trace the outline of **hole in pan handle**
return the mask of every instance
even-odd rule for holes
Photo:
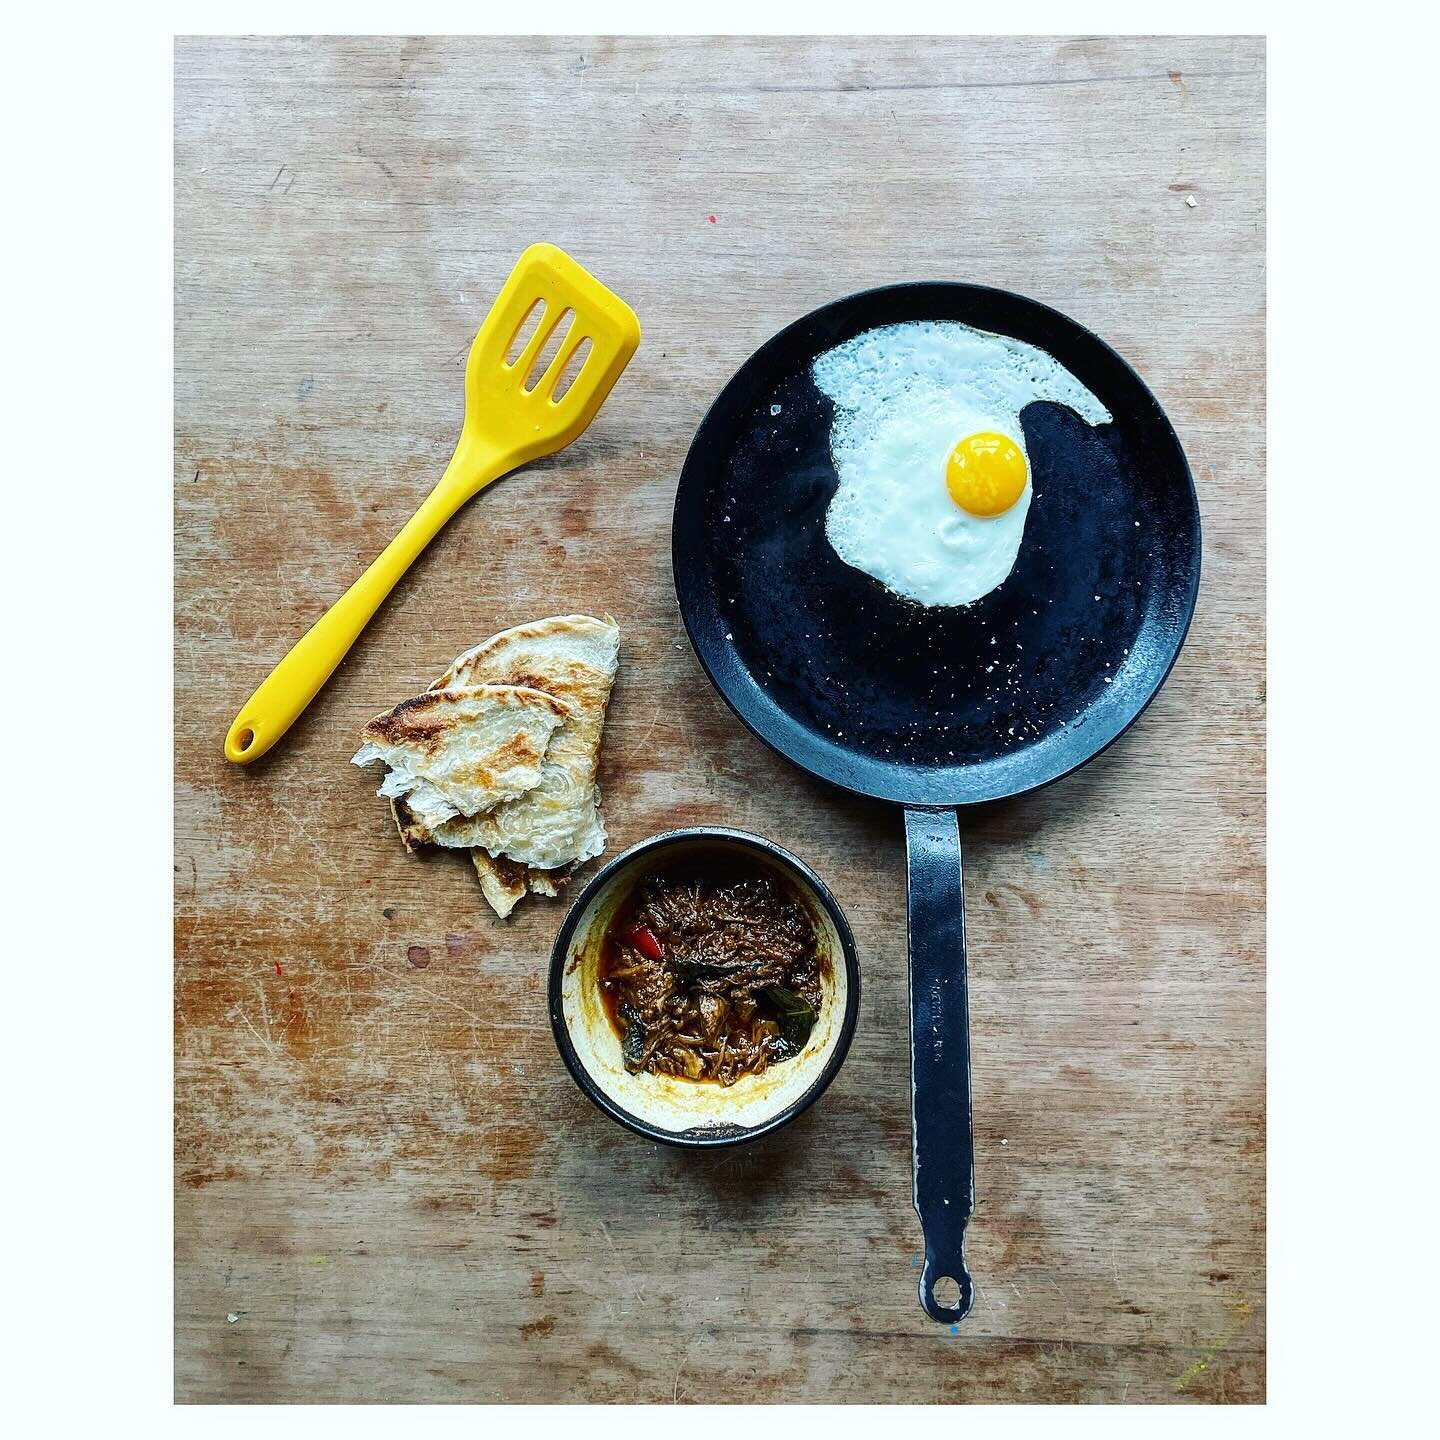
[[[906,809],[905,822],[908,887],[908,943],[910,990],[914,1203],[924,1236],[925,1256],[919,1287],[921,1305],[933,1320],[955,1324],[971,1311],[974,1287],[964,1257],[965,1228],[974,1208],[974,1181],[969,1029],[962,860],[957,816],[954,810]]]

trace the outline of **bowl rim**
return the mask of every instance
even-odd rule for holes
[[[694,826],[661,832],[627,848],[598,871],[575,897],[552,946],[548,984],[548,1002],[552,1030],[560,1055],[576,1084],[597,1107],[622,1126],[647,1139],[684,1149],[711,1149],[751,1142],[789,1123],[818,1100],[828,1088],[846,1058],[858,1020],[861,978],[853,932],[840,906],[819,876],[803,861],[778,844],[752,832],[724,826]],[[563,978],[571,941],[585,914],[614,873],[637,858],[684,841],[721,840],[737,843],[774,859],[808,889],[824,908],[839,938],[848,992],[838,1040],[819,1074],[804,1092],[771,1118],[756,1126],[677,1132],[655,1126],[626,1110],[603,1090],[580,1061],[563,1014]]]

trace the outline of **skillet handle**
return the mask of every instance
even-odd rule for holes
[[[906,809],[905,820],[908,879],[908,943],[910,979],[914,1202],[924,1236],[925,1258],[919,1284],[920,1302],[930,1318],[943,1323],[957,1323],[971,1311],[974,1289],[964,1256],[965,1226],[974,1209],[974,1180],[969,1029],[962,860],[957,816],[953,810]],[[948,1275],[959,1285],[958,1303],[943,1305],[935,1294],[936,1283]]]

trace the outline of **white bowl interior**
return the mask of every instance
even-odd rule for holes
[[[562,974],[561,991],[563,1019],[580,1064],[598,1089],[633,1118],[671,1134],[710,1130],[725,1133],[762,1127],[802,1097],[818,1079],[841,1039],[848,996],[847,975],[842,944],[834,922],[806,879],[767,852],[724,837],[687,838],[638,855],[620,866],[590,900],[572,935]],[[629,1074],[624,1066],[620,1039],[605,1010],[598,982],[604,935],[616,911],[643,875],[695,853],[729,851],[780,876],[814,922],[821,957],[821,1006],[808,1043],[800,1055],[770,1066],[762,1075],[746,1075],[729,1087],[645,1073]]]

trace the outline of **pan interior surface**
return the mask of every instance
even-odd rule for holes
[[[862,293],[813,313],[773,338],[744,365],[708,413],[691,447],[677,494],[674,534],[675,581],[685,623],[704,667],[739,717],[765,741],[813,773],[853,791],[906,804],[959,805],[1019,794],[1067,774],[1122,733],[1159,689],[1183,641],[1199,586],[1199,517],[1188,467],[1172,428],[1139,377],[1099,339],[1057,312],[1005,292],[954,284],[919,284]],[[841,561],[825,536],[825,515],[838,483],[829,448],[834,407],[810,376],[815,356],[866,330],[910,319],[955,320],[1029,342],[1047,351],[1099,397],[1114,421],[1094,428],[1061,405],[1034,402],[1022,414],[1034,494],[1015,568],[999,587],[970,606],[921,607]]]

